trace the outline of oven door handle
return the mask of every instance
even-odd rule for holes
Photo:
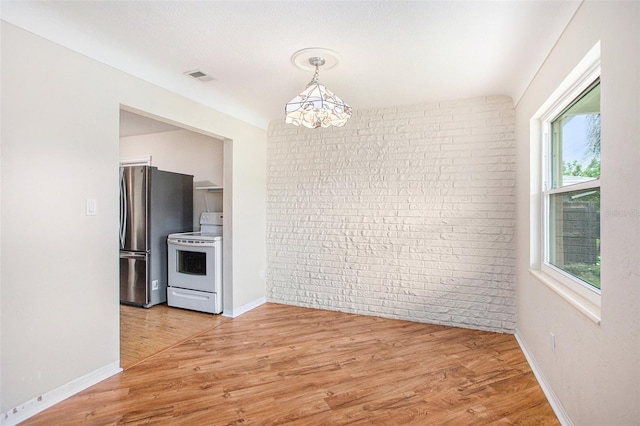
[[[199,247],[203,248],[208,247],[213,247],[214,243],[213,242],[201,243],[194,243],[169,239],[168,242],[170,244],[181,247]]]

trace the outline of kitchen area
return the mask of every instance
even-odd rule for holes
[[[150,356],[224,321],[222,314],[223,175],[224,141],[130,112],[121,109],[120,114],[120,268],[120,292],[121,366],[127,369]]]

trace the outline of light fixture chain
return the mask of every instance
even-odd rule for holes
[[[310,81],[309,85],[318,83],[319,67],[317,63],[315,66],[315,71],[311,81]]]

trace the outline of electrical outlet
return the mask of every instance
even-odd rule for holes
[[[153,280],[152,283],[152,290],[157,290],[159,289],[159,285],[158,280]]]
[[[550,332],[550,343],[552,352],[555,352],[556,350],[556,338],[554,333]]]

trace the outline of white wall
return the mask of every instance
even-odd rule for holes
[[[511,98],[496,96],[400,107],[357,111],[345,127],[337,129],[315,129],[299,128],[273,122],[269,130],[268,169],[268,298],[273,301],[380,316],[513,333],[515,326],[515,174],[514,108]]]
[[[266,132],[63,48],[2,21],[2,121],[1,138],[2,204],[1,349],[2,391],[1,412],[13,415],[12,408],[21,411],[25,402],[39,405],[38,397],[102,368],[119,364],[118,208],[119,112],[122,105],[134,112],[146,112],[191,130],[196,130],[224,139],[232,163],[225,166],[225,178],[233,183],[233,192],[227,201],[233,239],[230,269],[233,283],[229,306],[234,309],[265,297],[265,285],[259,274],[265,268]],[[85,216],[86,197],[97,198],[98,216]]]
[[[640,423],[640,257],[640,107],[640,2],[594,2],[588,1],[582,5],[516,108],[517,167],[517,225],[517,274],[518,308],[517,333],[531,357],[560,412],[567,422],[579,425],[636,425]],[[540,164],[532,160],[529,129],[529,121],[547,98],[599,39],[601,42],[602,71],[601,76],[602,156],[601,248],[602,268],[601,325],[589,319],[530,274],[531,249],[539,235],[536,228],[538,210],[535,196],[529,195],[539,190],[529,176]],[[557,349],[552,352],[549,332],[555,333]]]
[[[193,175],[194,179],[194,187],[216,184],[218,187],[223,185],[224,140],[186,130],[171,131],[149,134],[124,137],[120,137],[120,159],[129,159],[140,158],[151,155],[152,159],[152,165],[162,170]],[[194,203],[193,222],[194,230],[200,230],[199,221],[200,213],[206,210],[206,204],[210,211],[223,211],[223,193],[194,189],[193,197]]]

